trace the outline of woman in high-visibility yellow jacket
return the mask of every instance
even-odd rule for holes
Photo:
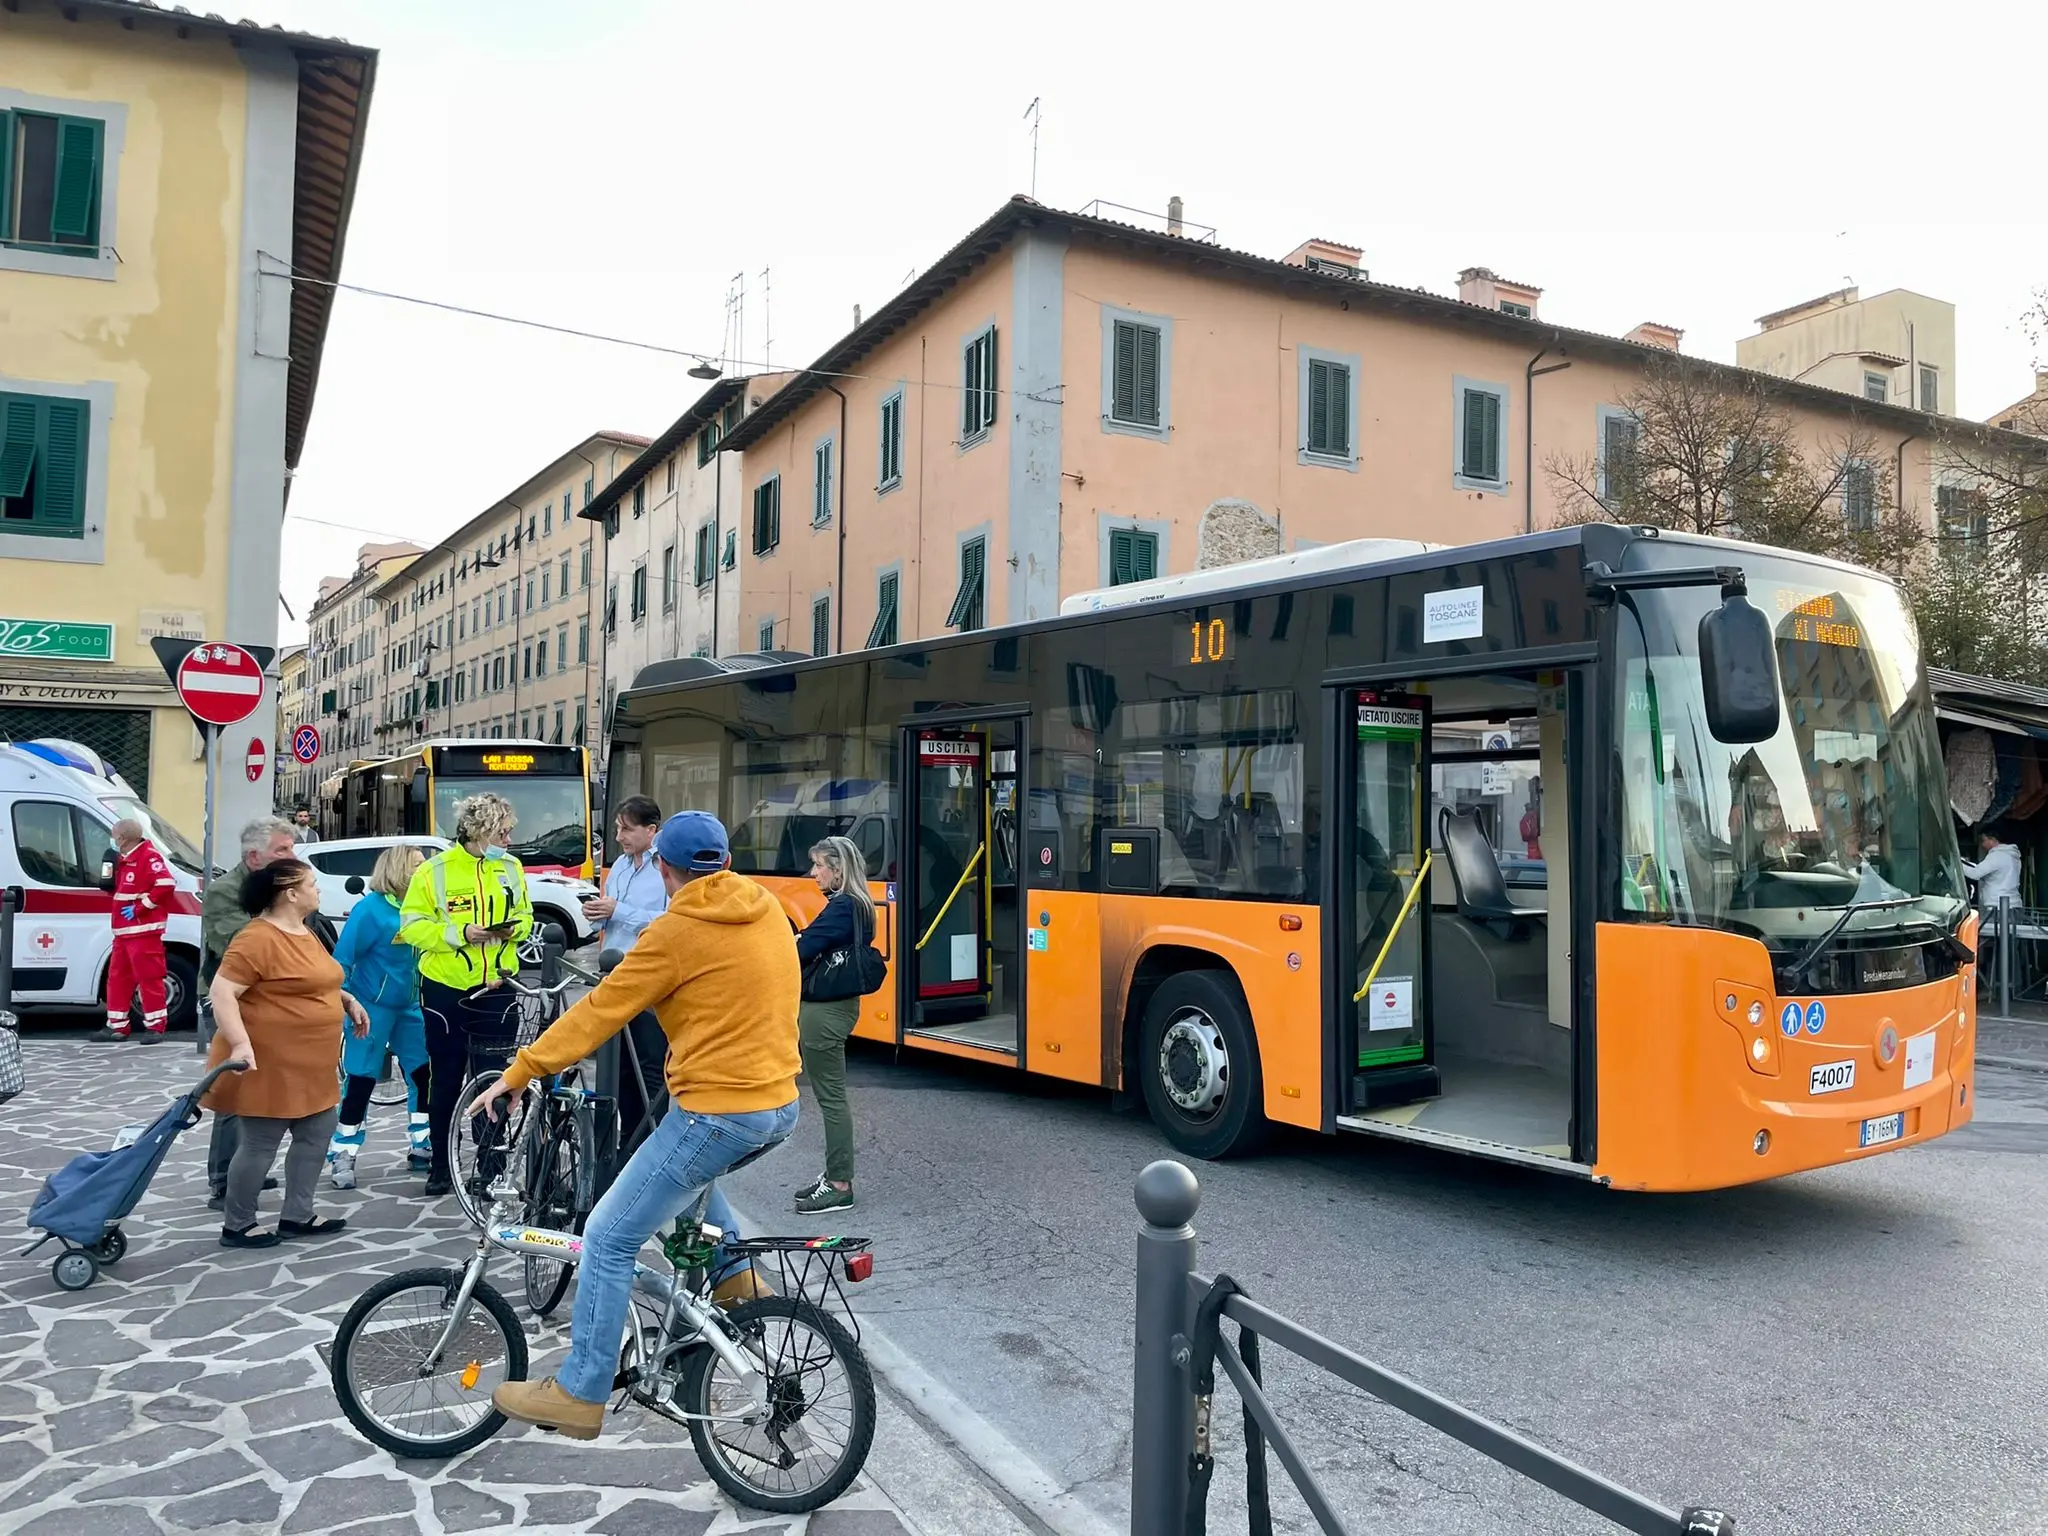
[[[431,1076],[429,1119],[431,1159],[425,1193],[430,1199],[452,1190],[449,1158],[451,1125],[474,1054],[509,1058],[514,1045],[513,993],[500,988],[500,979],[518,972],[517,946],[532,932],[532,914],[522,864],[506,850],[517,820],[509,803],[497,794],[481,793],[456,803],[454,845],[425,862],[413,876],[401,909],[399,939],[417,951]]]

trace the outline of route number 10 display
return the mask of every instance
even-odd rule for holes
[[[1223,618],[1214,618],[1205,623],[1197,622],[1190,624],[1190,664],[1217,662],[1227,659],[1227,628]]]

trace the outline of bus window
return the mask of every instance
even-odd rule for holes
[[[1113,813],[1121,824],[1158,828],[1161,890],[1182,895],[1252,895],[1298,899],[1314,875],[1305,870],[1304,809],[1304,749],[1296,737],[1294,692],[1268,690],[1125,704],[1119,716],[1121,748],[1108,766]]]

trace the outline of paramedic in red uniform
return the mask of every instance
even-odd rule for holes
[[[112,906],[112,953],[107,973],[107,1027],[95,1038],[112,1042],[130,1038],[130,1004],[139,988],[143,1012],[143,1044],[164,1040],[167,1027],[166,964],[164,933],[176,886],[170,869],[137,821],[124,818],[109,832],[118,860]]]

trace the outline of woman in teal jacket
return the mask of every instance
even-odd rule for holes
[[[371,1018],[367,1035],[344,1034],[341,1064],[348,1080],[327,1160],[335,1188],[356,1187],[356,1160],[366,1140],[365,1115],[387,1050],[394,1054],[408,1081],[409,1161],[416,1169],[429,1161],[428,1054],[419,997],[417,953],[399,939],[400,908],[411,879],[424,860],[420,850],[408,845],[393,845],[378,858],[365,893],[352,910],[333,954],[344,969],[344,988],[361,1002]]]

